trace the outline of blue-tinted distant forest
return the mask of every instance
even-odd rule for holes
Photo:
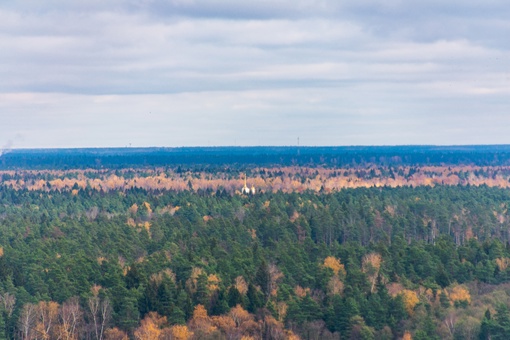
[[[14,149],[0,157],[0,169],[13,169],[17,168],[44,169],[113,168],[179,165],[195,167],[235,166],[284,166],[288,165],[340,167],[358,166],[367,164],[386,165],[476,165],[485,166],[510,165],[510,145],[475,145],[473,146],[368,146],[336,147],[193,147],[167,148],[108,148],[86,149]]]

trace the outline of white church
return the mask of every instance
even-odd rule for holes
[[[247,177],[245,173],[244,178],[244,185],[242,189],[241,188],[241,193],[244,194],[248,194],[246,195],[252,194],[256,194],[256,190],[253,184],[252,185],[250,189],[247,185]]]

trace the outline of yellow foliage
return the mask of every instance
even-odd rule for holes
[[[329,256],[325,258],[323,265],[324,267],[332,269],[335,275],[339,275],[339,273],[343,275],[345,274],[345,268],[343,264],[341,264],[340,260],[332,256]]]
[[[134,333],[135,339],[140,340],[151,340],[158,339],[161,333],[161,330],[156,327],[153,323],[148,323],[146,324],[141,326],[134,331]]]
[[[207,287],[209,291],[214,291],[219,289],[219,284],[221,281],[221,279],[215,274],[210,274],[208,277],[208,283]]]
[[[0,257],[3,257],[4,253],[4,248],[2,247],[0,247]]]
[[[172,337],[176,340],[186,340],[191,338],[193,334],[193,333],[189,331],[188,327],[184,325],[176,325],[171,327],[171,331]]]
[[[155,312],[149,312],[145,318],[141,321],[141,325],[134,332],[135,339],[140,340],[153,340],[159,338],[162,332],[160,327],[164,325],[167,321],[166,317],[161,317]]]
[[[256,230],[254,229],[248,229],[248,233],[249,232],[252,239],[255,240],[257,238],[256,234]]]
[[[500,271],[504,272],[510,265],[510,258],[497,258],[496,261],[496,263]]]
[[[176,277],[172,270],[170,269],[165,269],[155,274],[151,275],[150,280],[154,282],[158,285],[162,282],[165,276],[166,276],[169,278],[175,283],[176,279]]]
[[[419,300],[417,295],[415,291],[404,289],[401,293],[403,297],[405,308],[408,314],[411,315],[413,314],[414,308],[419,301]]]
[[[468,303],[472,302],[471,301],[471,297],[469,292],[465,287],[461,286],[456,286],[451,289],[451,290],[449,294],[449,297],[452,302],[458,302],[465,301]]]
[[[283,302],[278,302],[277,305],[278,321],[283,322],[286,316],[288,306],[285,302],[281,301]]]
[[[143,204],[146,209],[148,214],[150,215],[152,212],[152,210],[150,204],[148,202],[144,202]]]
[[[197,267],[193,267],[192,270],[190,277],[186,282],[186,285],[191,292],[194,293],[196,292],[197,281],[199,276],[203,274],[203,270],[201,268]]]
[[[138,227],[141,227],[145,229],[149,234],[150,236],[150,230],[151,224],[147,221],[138,225],[140,226]]]
[[[129,212],[133,214],[136,214],[138,210],[138,206],[135,202],[129,209]]]
[[[286,331],[286,340],[300,340],[300,337],[292,332],[293,331]]]

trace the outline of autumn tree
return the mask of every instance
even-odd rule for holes
[[[179,340],[186,340],[190,339],[193,335],[192,331],[191,333],[190,331],[186,325],[175,325],[170,328],[170,333],[172,337],[172,339]]]
[[[419,300],[417,295],[416,292],[412,291],[413,290],[404,289],[401,293],[402,295],[405,307],[406,310],[409,315],[413,315],[414,307],[418,304]]]
[[[167,323],[166,317],[162,317],[158,315],[158,314],[154,312],[149,312],[146,316],[141,322],[141,325],[134,331],[134,335],[137,340],[154,340],[158,339],[162,333],[161,327]]]
[[[362,270],[367,276],[370,282],[371,286],[370,290],[373,294],[375,288],[382,260],[381,255],[376,253],[370,253],[363,256],[362,266]]]
[[[56,337],[56,332],[55,332],[58,327],[59,317],[59,304],[55,302],[51,301],[48,302],[44,301],[40,301],[37,306],[36,310],[37,314],[37,318],[36,331],[43,339],[50,339]]]
[[[78,298],[72,298],[67,301],[63,303],[60,309],[59,316],[58,337],[65,340],[73,340],[78,338],[78,328],[83,320],[82,319],[82,311],[79,302]]]
[[[123,331],[115,327],[115,328],[106,329],[104,333],[104,339],[107,340],[129,340],[128,335]]]
[[[345,267],[340,261],[340,260],[332,256],[329,256],[324,259],[323,266],[332,270],[335,275],[340,275],[340,277],[344,277],[345,275]]]
[[[213,324],[212,319],[208,315],[207,311],[204,306],[199,304],[195,308],[193,312],[193,316],[189,322],[189,327],[193,332],[206,335],[215,332],[217,328]]]

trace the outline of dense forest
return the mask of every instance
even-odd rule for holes
[[[100,169],[104,168],[115,169],[130,167],[142,167],[175,166],[182,165],[194,168],[204,168],[214,169],[225,166],[237,168],[250,168],[254,166],[303,166],[352,167],[365,166],[369,164],[392,166],[427,165],[466,165],[489,166],[510,165],[510,145],[473,145],[471,146],[360,146],[326,147],[293,146],[281,147],[190,147],[164,148],[95,148],[73,149],[26,149],[0,150],[0,170],[15,169]]]
[[[3,167],[0,186],[0,339],[457,339],[510,339],[510,192],[507,187],[509,173],[503,162],[490,166],[475,162],[436,165],[418,164],[385,165],[380,163],[352,166],[264,166],[168,164],[161,168],[144,165],[145,158],[128,168],[89,168],[72,164],[45,167],[32,163],[7,164],[12,153],[2,155]],[[255,194],[241,194],[243,170],[249,180],[260,179]],[[340,178],[369,184],[349,187],[328,185]],[[389,186],[387,179],[402,180]],[[455,182],[443,182],[456,175]]]

